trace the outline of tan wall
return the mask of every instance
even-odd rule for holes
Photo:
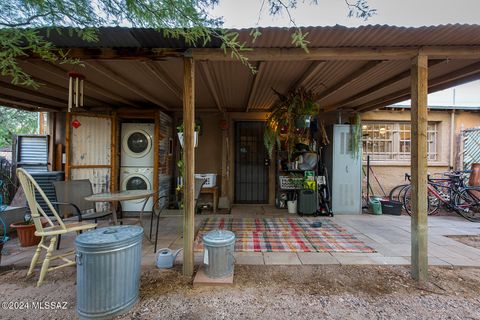
[[[219,124],[222,116],[218,113],[199,113],[195,116],[200,119],[202,124],[202,131],[199,137],[199,142],[195,154],[195,173],[216,173],[217,175],[221,175],[222,144],[221,137],[221,131]]]
[[[438,122],[438,138],[439,158],[437,162],[430,161],[428,171],[431,174],[447,171],[450,165],[455,166],[455,160],[457,153],[457,142],[456,135],[460,132],[460,128],[463,123],[464,129],[480,126],[480,112],[471,112],[455,111],[455,134],[453,144],[451,144],[451,111],[430,111],[428,120]],[[375,175],[384,189],[387,193],[396,185],[404,183],[404,173],[410,173],[410,162],[400,162],[372,161],[372,167]],[[369,120],[372,121],[390,121],[394,122],[403,121],[410,121],[410,110],[403,111],[399,110],[379,110],[365,113],[361,115],[363,121]],[[371,185],[376,195],[382,195],[380,188],[372,175],[371,177]],[[450,153],[452,149],[453,155],[454,163],[450,163]]]

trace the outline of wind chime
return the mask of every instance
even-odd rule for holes
[[[83,107],[84,103],[84,81],[85,77],[81,74],[77,72],[73,71],[68,71],[69,81],[69,87],[68,108],[68,112],[71,112],[72,107],[77,107],[75,108]]]

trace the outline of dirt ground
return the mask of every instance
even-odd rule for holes
[[[455,240],[460,242],[464,244],[475,248],[480,249],[480,235],[456,235],[454,236],[446,236],[448,237]]]
[[[408,267],[399,266],[235,266],[235,286],[226,288],[211,287],[193,288],[191,282],[181,276],[179,269],[166,270],[146,269],[142,272],[140,300],[130,311],[117,319],[307,319],[480,319],[480,268],[461,268],[431,267],[430,280],[426,285],[420,286],[410,279]],[[49,273],[43,287],[35,288],[36,278],[25,279],[25,270],[4,271],[0,276],[0,302],[26,302],[41,301],[66,302],[66,310],[0,310],[0,319],[66,319],[75,317],[75,270],[70,268]]]

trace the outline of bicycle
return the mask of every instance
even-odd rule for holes
[[[428,214],[432,215],[436,213],[442,204],[448,209],[454,211],[466,219],[473,222],[480,222],[480,186],[467,186],[465,183],[465,174],[471,171],[456,171],[443,174],[448,178],[443,178],[433,179],[429,177],[427,185],[428,191]],[[405,192],[403,198],[403,205],[409,215],[411,215],[411,185]]]

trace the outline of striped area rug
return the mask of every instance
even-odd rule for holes
[[[203,251],[202,237],[206,232],[216,229],[225,229],[235,232],[236,238],[235,251],[240,252],[349,252],[370,253],[375,251],[346,231],[346,229],[334,223],[331,219],[323,218],[255,218],[236,218],[217,217],[213,218],[205,218],[202,222],[195,241],[195,251]],[[322,227],[312,227],[311,224],[315,221],[322,221]]]

